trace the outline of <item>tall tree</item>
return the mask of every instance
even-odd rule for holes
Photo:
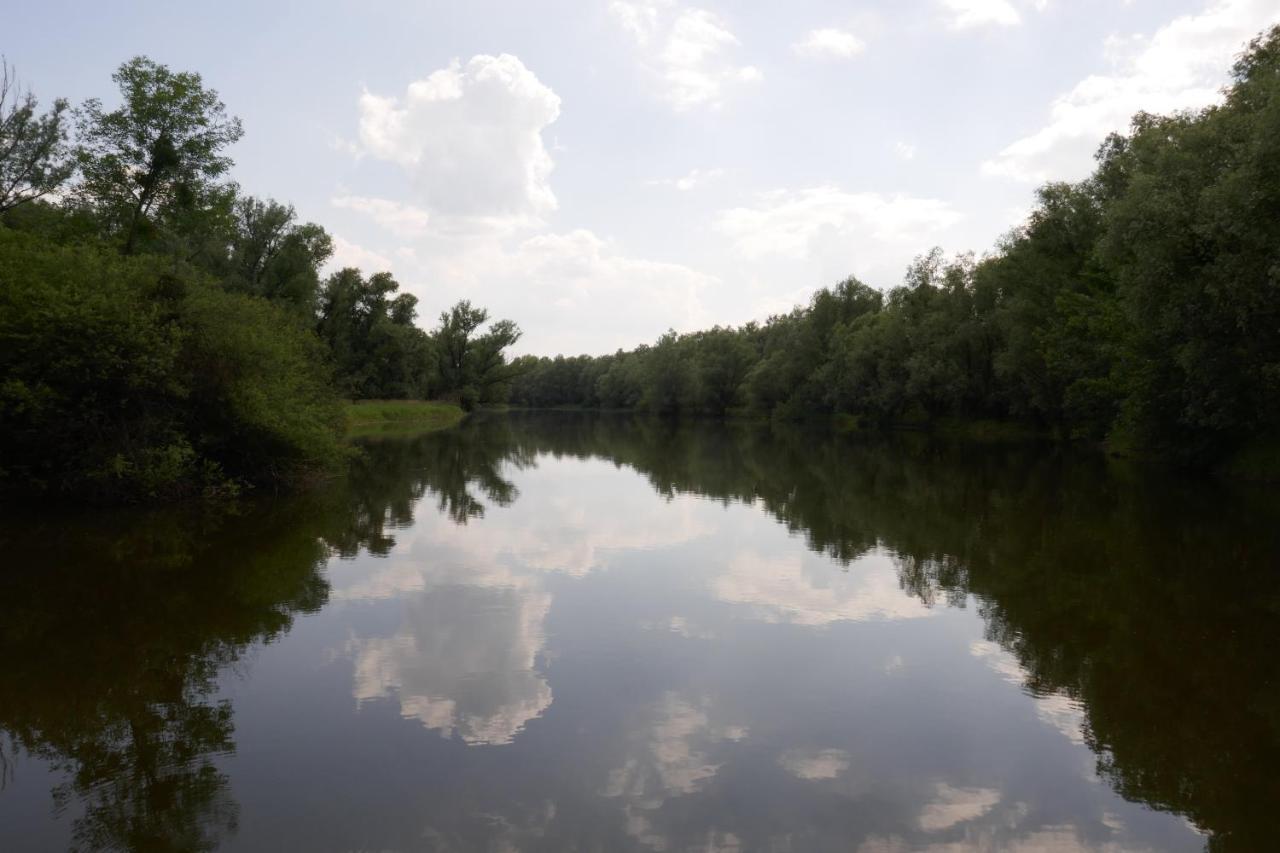
[[[244,196],[235,202],[228,250],[226,279],[230,288],[294,305],[310,317],[316,310],[320,284],[320,268],[332,256],[333,240],[322,227],[313,223],[297,224],[294,207]]]
[[[512,367],[506,362],[504,351],[519,339],[522,331],[510,320],[495,321],[484,334],[475,334],[489,319],[488,311],[463,300],[441,314],[440,325],[435,332],[440,378],[444,393],[456,396],[466,406],[503,399],[513,377]]]
[[[105,111],[97,98],[86,102],[79,112],[80,136],[79,164],[84,177],[77,190],[81,199],[96,209],[110,233],[116,235],[125,254],[134,254],[143,238],[191,230],[202,212],[229,208],[234,187],[220,181],[233,163],[223,152],[243,134],[239,119],[228,115],[216,91],[204,87],[200,74],[173,71],[145,57],[137,57],[121,65],[113,76],[123,99],[117,110]]]
[[[383,272],[364,278],[357,269],[346,268],[326,279],[321,294],[317,331],[329,348],[340,389],[346,396],[357,399],[423,397],[430,393],[433,376],[432,344],[426,334],[415,325],[417,298],[410,294],[394,295],[400,286],[389,273]]]
[[[64,98],[55,100],[51,109],[43,114],[37,114],[38,101],[30,91],[21,92],[15,70],[0,57],[0,213],[48,195],[62,186],[73,172],[74,162],[67,147],[68,103]]]

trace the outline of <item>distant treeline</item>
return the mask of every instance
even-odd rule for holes
[[[1128,135],[1111,135],[1100,148],[1093,176],[1078,183],[1051,183],[1039,190],[1036,210],[988,256],[947,258],[937,249],[912,263],[903,285],[883,294],[852,278],[815,294],[809,305],[758,324],[661,337],[655,344],[611,355],[520,359],[511,402],[530,407],[577,406],[720,415],[736,409],[789,418],[844,412],[877,424],[930,421],[941,417],[1013,419],[1064,437],[1100,441],[1189,464],[1212,464],[1240,451],[1273,452],[1280,418],[1280,31],[1278,27],[1252,43],[1236,63],[1224,103],[1199,112],[1160,116],[1138,113]]]
[[[122,101],[111,111],[94,99],[74,109],[60,99],[44,112],[6,64],[0,72],[0,489],[118,501],[234,491],[247,484],[288,485],[330,470],[344,458],[340,398],[450,398],[467,406],[504,400],[511,371],[503,352],[521,333],[509,320],[489,324],[486,311],[463,302],[444,313],[430,334],[416,326],[416,301],[386,272],[366,277],[353,268],[321,277],[334,243],[321,226],[298,222],[293,207],[247,195],[226,177],[233,163],[223,152],[243,134],[241,126],[197,74],[174,72],[141,56],[122,65],[114,76]]]

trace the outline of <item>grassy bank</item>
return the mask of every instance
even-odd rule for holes
[[[401,432],[417,432],[448,428],[460,422],[466,414],[457,404],[434,401],[406,400],[365,400],[348,403],[345,410],[347,434],[352,436]]]

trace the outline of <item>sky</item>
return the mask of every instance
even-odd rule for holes
[[[1133,112],[1198,108],[1217,101],[1235,55],[1266,26],[1280,23],[1280,0],[692,0],[467,0],[359,0],[75,3],[46,0],[7,10],[0,49],[39,98],[117,100],[110,74],[122,61],[142,53],[177,70],[198,71],[245,126],[233,175],[247,193],[287,202],[335,236],[335,265],[388,271],[419,300],[419,322],[427,328],[455,301],[467,298],[524,329],[518,353],[598,354],[653,341],[662,333],[761,320],[807,300],[814,290],[853,275],[876,288],[894,287],[913,257],[932,248],[986,253],[1031,210],[1039,183],[1084,178],[1106,133],[1125,129]]]

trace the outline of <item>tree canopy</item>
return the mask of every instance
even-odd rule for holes
[[[93,99],[76,110],[78,137],[69,141],[69,106],[60,100],[42,116],[33,95],[21,93],[7,64],[0,75],[0,468],[0,489],[108,500],[157,499],[190,494],[223,494],[254,485],[277,487],[305,482],[337,468],[344,458],[339,399],[447,397],[467,403],[502,401],[511,372],[504,352],[520,335],[511,321],[499,321],[477,334],[488,313],[465,302],[445,315],[468,319],[429,333],[416,325],[418,297],[401,291],[391,273],[343,269],[326,275],[334,241],[320,225],[299,221],[293,206],[244,194],[230,178],[230,147],[242,134],[241,125],[202,78],[138,56],[117,69],[120,104],[112,109]],[[440,354],[460,351],[456,366]]]

